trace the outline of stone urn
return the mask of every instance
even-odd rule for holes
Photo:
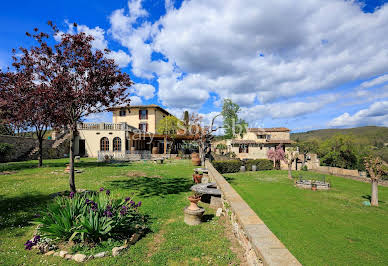
[[[190,201],[190,205],[184,208],[184,222],[189,225],[197,225],[201,223],[203,214],[204,214],[205,210],[204,208],[198,206],[197,204],[201,198],[199,197],[192,196],[188,197],[188,199]]]
[[[66,173],[70,173],[70,164],[66,164],[66,169],[63,171]]]
[[[202,180],[203,174],[198,173],[194,173],[193,175],[193,179],[196,184],[198,184],[202,182]]]
[[[198,204],[198,203],[201,199],[200,195],[199,197],[193,196],[189,196],[191,197],[188,197],[189,202],[190,200],[190,205],[188,207],[189,210],[198,210],[199,208],[197,204]]]
[[[256,165],[252,165],[252,171],[257,171],[257,166]]]
[[[192,153],[191,158],[192,156],[192,164],[195,166],[200,166],[201,164],[201,160],[198,153]]]

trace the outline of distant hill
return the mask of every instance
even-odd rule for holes
[[[304,141],[313,139],[324,140],[338,134],[353,135],[360,143],[367,144],[375,146],[384,146],[385,143],[388,143],[388,127],[366,126],[367,127],[362,127],[342,129],[323,129],[291,134],[291,139],[296,140]]]
[[[341,134],[350,135],[354,136],[357,141],[361,144],[375,146],[374,152],[383,159],[388,162],[388,127],[366,126],[367,127],[362,127],[343,129],[323,129],[291,134],[291,139],[297,141],[302,141],[311,140],[315,139],[319,141],[327,139],[335,135]]]

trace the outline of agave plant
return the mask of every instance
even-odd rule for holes
[[[136,203],[129,198],[119,200],[112,198],[109,190],[104,190],[102,187],[98,193],[71,193],[69,197],[57,197],[53,203],[49,204],[46,211],[41,213],[40,216],[33,221],[34,224],[40,224],[39,233],[43,236],[66,241],[71,240],[92,243],[96,243],[110,238],[115,239],[123,239],[128,237],[139,229],[145,227],[146,219],[136,210],[141,206],[141,202]]]

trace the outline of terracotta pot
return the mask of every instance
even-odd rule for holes
[[[317,189],[317,185],[316,184],[312,184],[311,189],[314,191],[318,190]]]
[[[195,166],[199,166],[201,165],[201,161],[198,153],[192,153],[192,164]]]
[[[203,175],[204,174],[193,174],[193,179],[196,184],[202,183],[201,182]]]
[[[66,164],[66,168],[64,172],[66,173],[70,173],[70,164]]]
[[[188,199],[190,202],[190,206],[187,208],[190,210],[198,210],[200,209],[197,204],[200,201],[201,197],[189,196]]]
[[[159,152],[158,147],[153,147],[152,150],[152,154],[158,154],[158,150]]]

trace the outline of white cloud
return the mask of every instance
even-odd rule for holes
[[[364,82],[359,86],[362,88],[367,88],[382,84],[386,82],[388,82],[388,74],[387,74],[376,78],[369,81]]]
[[[73,24],[72,24],[67,21],[65,21],[68,27],[67,32],[73,34],[76,30],[79,32],[84,32],[85,34],[93,36],[94,39],[91,44],[94,49],[98,49],[102,51],[108,48],[108,42],[105,38],[105,30],[99,27],[91,28],[85,25],[77,25],[76,29]],[[130,56],[122,50],[116,51],[111,51],[105,56],[110,59],[113,59],[118,66],[122,68],[127,67],[131,60]],[[61,40],[61,35],[64,33],[60,31],[55,37],[56,42]]]
[[[380,102],[376,102],[369,106],[369,108],[360,110],[353,115],[351,115],[347,112],[346,112],[330,121],[327,126],[334,127],[353,127],[369,125],[375,125],[388,126],[388,101],[382,101]]]
[[[263,104],[316,91],[332,89],[347,82],[384,74],[388,68],[388,22],[388,4],[373,13],[363,13],[357,1],[330,0],[324,1],[315,0],[296,2],[291,0],[273,1],[259,1],[255,0],[239,1],[198,0],[183,2],[179,9],[174,9],[170,1],[166,2],[167,14],[153,24],[147,22],[139,23],[139,17],[145,17],[149,14],[142,8],[139,1],[130,1],[128,14],[122,9],[114,11],[110,17],[112,36],[131,51],[133,73],[137,76],[149,79],[157,78],[159,85],[159,97],[162,103],[174,108],[182,108],[185,104],[190,108],[199,108],[209,98],[209,92],[217,93],[221,98],[228,97],[236,100],[243,106],[251,106],[257,98]],[[161,53],[167,61],[154,61],[150,58],[154,52]]]
[[[144,97],[146,99],[150,99],[154,97],[155,89],[155,87],[149,84],[145,84],[137,83],[130,87],[133,92],[138,96]]]
[[[106,56],[107,58],[114,59],[115,63],[120,67],[122,68],[126,67],[130,63],[131,59],[129,55],[123,51],[121,50],[117,50],[119,51],[110,51]]]
[[[140,97],[136,96],[131,96],[129,97],[131,101],[130,104],[131,105],[142,105],[142,101]]]
[[[112,121],[112,113],[110,112],[102,112],[98,113],[95,113],[91,114],[87,117],[86,117],[85,121],[87,122],[91,122],[98,123],[104,122],[108,123]]]

